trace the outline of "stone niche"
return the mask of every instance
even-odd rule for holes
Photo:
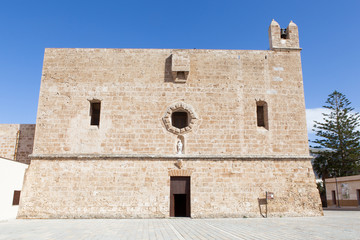
[[[172,64],[171,69],[174,82],[179,83],[185,83],[187,80],[190,70],[190,58],[188,52],[184,50],[174,50],[171,57],[172,59]]]

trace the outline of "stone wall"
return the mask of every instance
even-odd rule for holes
[[[0,156],[4,158],[14,160],[15,152],[15,148],[17,140],[17,132],[19,129],[19,125],[17,124],[0,124]]]
[[[46,49],[40,95],[34,153],[39,154],[107,153],[122,154],[173,154],[176,150],[175,145],[178,135],[168,132],[162,120],[169,106],[181,102],[191,106],[197,116],[191,131],[184,135],[185,154],[222,154],[272,156],[277,155],[308,156],[308,141],[307,137],[300,54],[299,50],[287,51],[223,50],[182,50],[189,56],[190,70],[186,83],[174,83],[171,71],[171,56],[176,50],[164,49]],[[268,129],[257,126],[256,109],[256,101],[266,101],[268,108]],[[100,127],[90,125],[90,101],[94,99],[101,100]]]
[[[261,217],[259,210],[258,198],[265,198],[265,191],[270,191],[274,193],[274,200],[269,200],[268,211],[270,216],[318,216],[322,214],[320,199],[316,186],[312,169],[309,159],[212,159],[183,159],[182,170],[175,167],[176,159],[165,159],[146,158],[129,160],[123,159],[65,160],[33,160],[26,175],[25,186],[21,200],[18,218],[165,218],[169,217],[170,181],[170,176],[190,176],[191,188],[191,217],[196,218],[223,217]]]
[[[269,30],[271,41],[270,50],[126,49],[46,49],[41,83],[34,148],[31,165],[27,172],[20,207],[19,218],[82,218],[169,217],[170,176],[191,176],[191,217],[226,217],[259,216],[258,198],[264,198],[265,191],[275,192],[275,199],[269,202],[269,216],[315,216],[321,214],[320,201],[309,159],[300,51],[296,24],[290,23],[287,39],[280,38],[280,26],[273,21]],[[172,114],[181,108],[189,119],[186,126],[176,128],[172,122]],[[101,105],[100,120],[91,121],[91,116]],[[264,124],[258,124],[258,110],[263,108]],[[175,155],[179,139],[183,145],[181,155]],[[182,164],[176,160],[180,156],[183,160]]]
[[[35,128],[35,124],[0,124],[0,157],[8,159],[17,161],[23,163],[30,164],[30,158],[27,156],[32,153],[34,141]]]

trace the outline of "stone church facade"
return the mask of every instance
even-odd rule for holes
[[[317,216],[322,214],[321,205],[309,156],[298,29],[292,21],[286,29],[281,29],[278,23],[272,21],[269,30],[270,50],[128,49],[46,49],[44,60],[33,152],[30,165],[27,171],[18,214],[18,218],[162,218],[181,216],[197,218],[222,217],[260,217],[260,201],[268,191],[273,194],[267,205],[269,216]]]

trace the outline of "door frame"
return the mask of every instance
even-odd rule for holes
[[[191,217],[191,191],[190,186],[191,180],[190,176],[170,176],[170,217],[176,217],[175,214],[175,201],[174,194],[186,194],[186,217]],[[185,190],[183,187],[180,189],[175,186],[176,179],[177,181],[181,180],[185,181]]]

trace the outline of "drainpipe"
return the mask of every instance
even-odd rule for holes
[[[338,191],[338,185],[336,176],[336,172],[335,175],[335,179],[336,187],[337,201],[337,207],[340,208],[340,201]]]

